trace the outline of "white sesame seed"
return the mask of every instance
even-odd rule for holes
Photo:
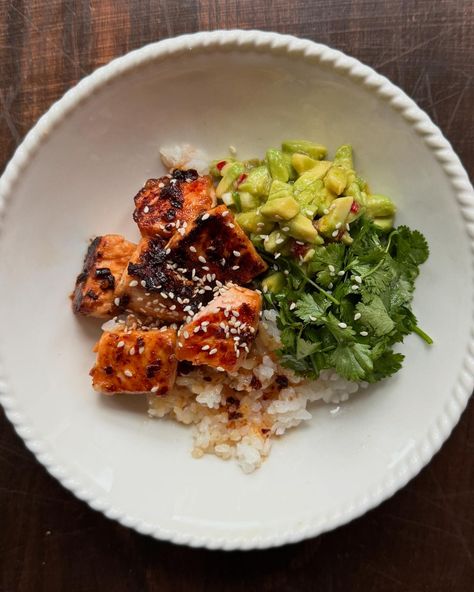
[[[206,220],[211,216],[208,213],[206,213],[202,216],[202,220],[204,221]]]
[[[138,281],[137,280],[134,280],[130,281],[129,285],[130,287],[134,287],[138,285]]]
[[[296,307],[296,303],[292,302],[290,305],[289,309],[292,310],[294,310]]]
[[[206,260],[204,256],[200,255],[199,254],[198,260],[202,263],[206,263]]]
[[[265,240],[269,238],[269,235],[267,234],[262,234],[260,235],[259,235],[262,240]]]
[[[233,229],[235,226],[233,223],[230,223],[226,225],[228,226],[228,227]]]
[[[123,348],[125,344],[125,342],[124,341],[120,341],[118,342],[116,347],[119,348]]]
[[[366,331],[362,331],[361,330],[360,335],[365,337],[368,336],[368,332]]]
[[[218,366],[215,368],[219,371],[225,371],[223,367],[219,366]]]
[[[354,315],[354,320],[356,321],[360,319],[362,315],[360,314],[362,313],[358,312]]]
[[[149,211],[149,207],[147,206],[145,206],[143,210],[143,211],[146,215]]]
[[[225,258],[222,258],[221,260],[221,264],[223,267],[226,263],[226,262]]]
[[[178,342],[178,347],[182,348],[183,346],[184,345],[180,342]]]
[[[213,355],[217,353],[218,349],[217,351],[217,348],[214,348],[209,351],[209,355]]]
[[[204,266],[201,268],[205,271],[209,271],[210,268],[208,266]]]
[[[361,276],[357,275],[358,276],[354,276],[356,277],[354,278],[357,283],[360,284],[362,283],[362,279]]]
[[[331,291],[333,287],[333,283],[331,281],[328,285],[328,287]]]
[[[135,347],[131,347],[129,351],[130,356],[131,355],[135,355]]]
[[[229,211],[225,210],[227,211],[223,211],[222,213],[222,217],[226,217],[229,213]]]
[[[282,231],[287,232],[291,229],[287,226],[286,226],[282,228]]]
[[[236,250],[235,251],[234,249],[233,254],[235,257],[240,257],[240,252]]]
[[[277,259],[281,256],[281,253],[279,252],[277,253],[275,253],[274,258]]]
[[[351,287],[351,288],[353,291],[357,291],[359,288],[360,287],[356,284],[353,284]]]
[[[232,266],[232,270],[237,270],[241,267],[237,265],[236,265],[234,266]]]
[[[232,311],[232,315],[237,318],[240,316],[238,311]]]
[[[133,373],[129,370],[128,369],[124,370],[124,372],[125,376],[129,377],[129,378],[133,376]]]
[[[201,350],[204,351],[206,351],[210,349],[210,347],[207,343],[206,345],[202,346]]]
[[[140,347],[138,352],[140,355],[144,353],[145,349],[145,347],[141,346],[143,347]]]
[[[168,295],[164,292],[160,292],[160,295],[165,299],[169,298],[168,297]]]
[[[337,275],[341,277],[345,274],[345,271],[342,270],[338,272]]]
[[[329,214],[329,208],[328,210],[327,208],[323,210],[323,212],[325,215]]]
[[[309,316],[309,318],[311,321],[315,321],[317,320],[316,317],[312,316]]]
[[[175,304],[174,304],[170,306],[170,310],[173,311],[177,309],[175,308],[177,308]]]
[[[146,287],[146,282],[145,280],[141,280],[140,283],[140,284],[142,287]]]
[[[191,246],[190,245],[189,250],[194,253],[196,252],[196,248],[193,246]]]
[[[158,185],[159,188],[162,188],[166,185],[162,182],[160,182]]]
[[[335,273],[335,268],[334,266],[330,264],[329,266],[328,264],[328,267],[329,271],[333,273],[334,271]]]
[[[120,298],[116,297],[114,300],[114,304],[117,306],[120,306]]]
[[[339,322],[338,325],[339,327],[343,329],[347,328],[347,324],[343,322]]]
[[[189,334],[188,331],[184,331],[183,334],[184,338],[187,339],[189,338]]]
[[[166,248],[165,253],[167,255],[169,255],[171,252],[171,248]]]
[[[159,388],[158,386],[154,386],[151,388],[151,392],[157,392]]]
[[[275,243],[279,245],[280,244],[281,244],[285,242],[285,239],[283,238],[279,238],[275,240]]]
[[[304,245],[304,242],[302,241],[296,240],[296,242],[295,240],[296,244],[300,245]]]
[[[345,226],[347,231],[350,231],[350,224],[348,223],[347,222]]]
[[[342,225],[342,222],[338,222],[335,226],[336,229],[340,229]]]
[[[334,238],[338,236],[339,232],[338,230],[335,230],[332,234],[331,236]]]

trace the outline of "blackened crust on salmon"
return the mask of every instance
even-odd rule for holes
[[[110,268],[106,267],[101,268],[96,268],[95,273],[96,278],[101,279],[100,285],[102,289],[106,290],[115,289],[115,279],[111,272]]]
[[[183,205],[183,195],[180,183],[176,182],[170,182],[161,189],[160,199],[168,200],[171,206],[176,209],[181,209]]]
[[[144,289],[150,292],[159,292],[172,293],[176,296],[181,298],[191,298],[193,294],[193,282],[185,278],[169,265],[166,262],[169,256],[166,252],[165,246],[166,242],[163,238],[158,237],[153,239],[149,239],[147,244],[146,249],[142,250],[138,263],[129,263],[128,268],[128,274],[141,282],[145,283]]]
[[[247,284],[255,277],[267,269],[267,265],[256,252],[255,248],[225,206],[220,206],[204,213],[200,214],[184,236],[174,236],[169,245],[175,252],[174,256],[179,265],[189,265],[191,259],[193,266],[199,267],[203,256],[206,261],[205,265],[212,266],[211,273],[215,274],[217,279],[223,282],[231,281],[241,285]]]
[[[193,181],[198,179],[199,175],[197,171],[194,169],[181,170],[179,169],[174,169],[172,173],[172,177],[177,180],[182,182],[185,181],[189,180]]]
[[[99,236],[94,239],[90,243],[84,260],[82,272],[77,277],[73,297],[73,301],[72,303],[74,312],[80,312],[84,296],[88,295],[83,293],[83,285],[87,279],[92,268],[95,264],[98,258],[97,255],[97,251],[103,237]]]

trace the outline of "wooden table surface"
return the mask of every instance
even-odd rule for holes
[[[317,590],[322,592],[439,591],[467,592],[474,589],[474,405],[470,406],[437,457],[407,487],[376,509],[345,527],[299,544],[262,552],[226,553],[182,548],[141,536],[95,513],[52,479],[27,450],[0,413],[0,592],[171,591],[296,591]],[[321,0],[185,1],[129,0],[0,0],[0,162],[2,169],[28,130],[49,106],[80,79],[113,58],[149,42],[184,33],[220,28],[256,28],[289,33],[326,43],[363,60],[400,86],[424,108],[453,144],[472,178],[474,171],[474,5],[472,0]]]

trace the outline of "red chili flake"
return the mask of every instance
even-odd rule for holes
[[[291,250],[293,254],[296,258],[304,258],[310,247],[307,244],[301,245],[294,241],[292,245]]]
[[[220,171],[222,170],[222,168],[228,163],[224,160],[222,161],[221,161],[216,164],[216,168]]]
[[[248,175],[245,173],[243,173],[238,177],[237,182],[237,186],[241,184],[247,177]]]
[[[351,207],[350,211],[353,213],[358,213],[360,208],[360,205],[354,200]]]

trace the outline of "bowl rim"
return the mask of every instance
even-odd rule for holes
[[[110,81],[146,63],[194,51],[217,50],[235,50],[265,52],[277,55],[286,55],[329,67],[358,83],[385,101],[404,118],[432,152],[450,182],[457,199],[471,247],[471,266],[474,267],[474,191],[459,158],[440,130],[404,91],[360,61],[326,45],[284,34],[254,30],[217,30],[210,32],[197,32],[155,42],[130,52],[97,69],[65,93],[58,101],[54,103],[27,134],[8,164],[0,180],[0,233],[2,218],[13,188],[24,168],[54,129],[79,104]],[[392,469],[383,481],[371,487],[365,494],[345,503],[337,510],[323,517],[317,515],[304,524],[295,521],[292,527],[275,533],[251,536],[200,536],[177,530],[164,529],[157,525],[144,522],[111,505],[105,497],[99,497],[81,485],[79,476],[55,459],[27,419],[9,389],[0,360],[0,402],[15,430],[46,470],[78,498],[110,518],[141,533],[174,543],[211,549],[234,550],[262,549],[300,541],[333,529],[358,517],[390,497],[416,475],[431,459],[451,433],[467,403],[474,387],[474,323],[471,317],[470,338],[460,372],[442,411],[413,449],[396,468]]]

